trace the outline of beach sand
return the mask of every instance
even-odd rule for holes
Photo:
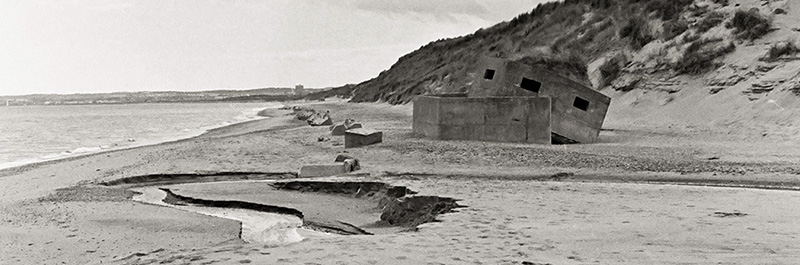
[[[230,200],[243,201],[271,205],[278,205],[302,211],[306,220],[323,222],[340,221],[360,227],[371,225],[380,220],[381,209],[377,208],[378,200],[362,199],[345,196],[310,192],[306,193],[276,190],[268,185],[272,181],[248,181],[246,182],[208,183],[196,184],[184,184],[166,187],[176,193],[185,196],[210,200]],[[373,229],[366,230],[372,233],[384,233],[397,232],[403,228],[393,228]]]
[[[431,141],[411,134],[411,106],[333,102],[308,105],[319,110],[330,110],[335,121],[352,118],[369,128],[384,131],[383,144],[344,150],[342,137],[330,137],[330,142],[316,140],[328,133],[328,127],[311,127],[287,114],[291,112],[275,110],[272,118],[225,127],[191,139],[36,164],[0,171],[0,264],[89,264],[100,263],[145,264],[149,263],[182,264],[280,263],[295,264],[520,264],[524,262],[562,264],[600,264],[755,263],[788,264],[800,262],[799,193],[794,191],[709,187],[698,185],[715,185],[791,189],[799,187],[800,144],[779,134],[753,138],[753,132],[732,133],[712,127],[659,127],[621,120],[608,123],[599,144],[550,146],[454,141]],[[405,185],[421,194],[456,198],[466,207],[438,217],[441,222],[423,224],[418,231],[375,235],[318,237],[278,247],[241,241],[239,222],[130,200],[133,194],[125,189],[92,185],[122,178],[151,174],[234,172],[296,172],[302,165],[330,163],[337,154],[345,152],[362,160],[360,175],[332,179],[386,182],[393,185]]]

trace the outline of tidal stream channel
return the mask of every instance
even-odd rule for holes
[[[158,175],[158,181],[148,182],[155,179],[144,176],[136,177],[134,186],[126,180],[103,184],[109,186],[122,185],[138,193],[133,200],[237,221],[241,222],[240,238],[247,242],[277,245],[299,242],[306,238],[338,236],[384,234],[412,230],[419,224],[435,221],[436,216],[464,206],[458,205],[456,199],[436,196],[415,196],[416,192],[402,186],[394,186],[380,182],[324,181],[309,180],[301,181],[238,179],[234,181],[219,181],[225,177],[215,176],[213,182],[198,177],[199,182],[183,181],[176,183],[164,183],[165,175]]]

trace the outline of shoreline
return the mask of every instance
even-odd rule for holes
[[[361,257],[401,264],[448,263],[477,260],[489,264],[531,262],[559,264],[622,260],[639,265],[676,257],[691,257],[682,261],[712,260],[731,261],[733,251],[744,251],[743,261],[757,261],[767,256],[789,261],[800,248],[786,247],[800,232],[792,220],[800,217],[800,193],[795,192],[800,179],[789,162],[800,152],[781,153],[768,163],[736,161],[740,158],[775,150],[768,142],[756,149],[712,136],[691,134],[674,137],[670,134],[621,131],[614,132],[618,141],[593,145],[546,146],[462,141],[438,141],[421,138],[411,132],[411,107],[371,103],[321,103],[310,108],[330,110],[335,123],[350,117],[368,128],[384,131],[384,142],[359,148],[342,148],[343,137],[331,137],[328,127],[312,127],[290,115],[234,124],[188,139],[49,162],[0,177],[0,253],[0,263],[40,263],[59,259],[71,263],[119,263],[168,261],[182,263],[251,261],[257,264],[288,263],[332,263]],[[381,182],[418,191],[420,196],[453,198],[465,207],[403,232],[349,237],[321,237],[273,248],[240,240],[241,224],[237,221],[130,201],[125,184],[109,188],[101,183],[126,183],[144,179],[172,182],[213,180],[215,173],[228,172],[236,179],[252,178],[241,174],[279,172],[287,174],[284,180],[295,180],[293,173],[304,165],[329,163],[342,152],[359,159],[361,170],[345,176],[313,179],[317,181],[350,182]],[[287,194],[265,198],[264,188],[250,182],[227,182],[223,183],[178,185],[177,194],[208,200],[253,202],[299,209],[319,209],[344,215],[352,202],[328,206],[298,200],[290,207]],[[640,253],[663,253],[655,257]]]
[[[589,174],[579,173],[575,174],[571,173],[565,177],[559,177],[552,174],[543,174],[535,175],[514,173],[496,173],[489,177],[484,173],[474,174],[455,172],[405,172],[400,174],[413,175],[430,175],[440,177],[454,177],[468,179],[496,179],[529,181],[550,180],[554,177],[560,178],[554,181],[565,182],[635,183],[640,184],[721,187],[751,189],[800,191],[800,178],[791,178],[795,175],[787,174],[770,174],[776,176],[786,175],[783,180],[749,179],[742,179],[738,174],[715,174],[702,179],[695,178],[699,174],[680,174],[676,176],[674,172],[649,171],[629,172],[601,172],[604,170],[592,170]],[[97,156],[166,145],[183,143],[199,139],[243,135],[267,131],[304,127],[304,123],[291,125],[287,123],[271,125],[265,130],[258,130],[242,133],[237,130],[267,119],[278,119],[283,114],[290,113],[292,110],[279,110],[280,105],[273,108],[266,108],[261,110],[272,110],[272,116],[264,116],[240,122],[209,128],[197,135],[168,141],[83,154],[30,163],[13,167],[0,169],[0,178],[24,172],[41,167]],[[306,101],[282,102],[281,106],[290,106],[334,105],[345,108],[348,104],[370,104],[368,103],[351,103],[341,100],[337,101]],[[234,131],[233,135],[225,131]]]
[[[10,174],[22,172],[41,166],[56,164],[60,162],[67,162],[90,157],[100,155],[135,149],[160,145],[177,143],[190,140],[204,136],[210,133],[230,127],[232,128],[265,119],[276,118],[273,116],[264,116],[256,114],[255,117],[243,121],[227,124],[206,126],[200,131],[192,133],[187,136],[180,136],[179,138],[156,142],[145,142],[139,145],[135,145],[104,149],[82,153],[67,155],[50,159],[32,158],[22,160],[38,160],[33,162],[26,162],[22,164],[4,168],[0,168],[0,178]],[[272,110],[277,111],[281,106],[275,106],[262,109],[258,111]],[[286,102],[282,102],[281,105],[289,104]],[[13,163],[17,161],[11,161],[7,163]],[[189,102],[180,102],[184,104]],[[77,147],[81,149],[86,147]]]

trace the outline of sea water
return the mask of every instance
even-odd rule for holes
[[[261,118],[257,115],[258,111],[268,108],[276,108],[284,104],[274,102],[261,103],[165,103],[143,104],[85,105],[39,106],[18,106],[0,107],[0,169],[83,154],[165,142],[199,135],[209,129]]]
[[[151,186],[131,189],[139,193],[131,198],[135,201],[180,209],[191,212],[239,221],[241,224],[241,239],[247,242],[254,243],[261,243],[271,246],[284,245],[301,241],[306,238],[313,237],[329,237],[333,235],[324,232],[320,232],[312,230],[306,228],[302,228],[303,222],[302,218],[292,215],[265,212],[236,208],[224,208],[184,205],[175,205],[166,203],[162,200],[167,196],[165,192],[156,187]]]

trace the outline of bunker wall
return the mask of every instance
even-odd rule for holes
[[[413,131],[430,138],[444,140],[472,140],[506,142],[514,142],[550,144],[550,119],[551,103],[549,98],[496,97],[492,98],[454,98],[427,96],[418,96],[414,103]],[[436,114],[421,112],[433,110]]]
[[[419,96],[415,98],[413,105],[413,118],[412,129],[414,133],[428,136],[437,139],[439,138],[439,98],[426,96]]]
[[[511,96],[539,97],[544,96],[553,98],[552,105],[552,131],[555,133],[578,142],[590,143],[596,141],[605,118],[610,102],[610,98],[584,85],[540,67],[494,58],[484,58],[479,68],[478,79],[473,84],[470,90],[469,97],[488,97]],[[489,80],[485,73],[489,70],[494,71]]]

